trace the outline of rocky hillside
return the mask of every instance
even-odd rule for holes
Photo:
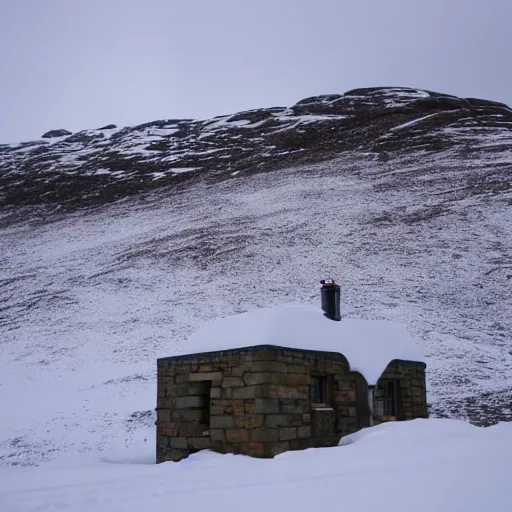
[[[201,322],[259,307],[295,303],[319,306],[318,280],[331,276],[342,284],[343,316],[382,318],[405,323],[428,359],[428,397],[432,416],[449,416],[487,425],[512,418],[512,111],[506,105],[402,88],[379,88],[305,99],[290,108],[260,109],[205,121],[168,120],[122,129],[111,126],[74,133],[53,129],[40,140],[0,148],[0,402],[7,413],[0,423],[0,464],[34,464],[50,460],[59,450],[69,454],[105,448],[154,427],[156,357],[172,356]]]
[[[13,145],[0,145],[0,207],[23,205],[43,205],[66,210],[106,203],[145,192],[192,182],[226,180],[234,176],[270,171],[299,164],[321,162],[347,152],[366,153],[382,163],[399,156],[416,158],[418,154],[425,158],[442,153],[474,169],[483,158],[493,165],[468,176],[464,184],[468,193],[496,192],[509,189],[512,142],[512,110],[504,104],[483,100],[467,99],[414,89],[398,88],[371,88],[350,91],[342,95],[336,94],[307,98],[290,107],[263,108],[205,120],[160,120],[133,127],[117,128],[113,125],[72,133],[65,130],[51,130],[39,140]]]

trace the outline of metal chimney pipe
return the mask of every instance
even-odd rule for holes
[[[340,308],[340,286],[333,280],[321,280],[320,282],[322,285],[321,289],[322,309],[324,312],[324,316],[332,320],[337,321],[341,321]]]

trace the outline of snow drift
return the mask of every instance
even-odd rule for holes
[[[297,305],[287,305],[279,307],[257,309],[238,315],[217,319],[207,323],[191,336],[181,351],[174,355],[224,350],[261,345],[273,345],[298,349],[342,353],[348,360],[351,371],[358,371],[365,377],[369,385],[375,385],[387,366],[393,359],[426,362],[418,347],[403,325],[385,320],[368,320],[353,318],[345,318],[338,322],[327,319],[320,308],[309,307]]]
[[[140,451],[112,454],[110,459],[118,462],[102,462],[99,455],[95,457],[91,454],[42,468],[0,468],[0,510],[8,512],[26,512],[48,510],[83,512],[135,512],[164,509],[183,510],[188,512],[234,510],[243,508],[244,512],[256,512],[288,509],[297,512],[316,510],[347,509],[360,511],[403,512],[461,511],[468,512],[507,511],[512,501],[509,466],[512,455],[512,424],[501,423],[493,427],[483,428],[452,420],[415,420],[410,422],[390,423],[366,429],[343,439],[340,447],[284,453],[273,459],[254,459],[247,457],[201,452],[178,463],[141,464]]]

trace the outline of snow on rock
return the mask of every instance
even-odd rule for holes
[[[426,362],[420,350],[403,325],[383,320],[373,320],[346,318],[338,322],[327,319],[320,308],[296,305],[287,305],[278,307],[257,309],[237,315],[214,320],[206,324],[190,337],[182,349],[180,354],[214,351],[261,345],[274,345],[290,348],[342,353],[347,358],[352,371],[359,371],[370,385],[374,385],[392,359],[399,359]]]
[[[234,165],[238,171],[260,172],[271,171],[299,163],[324,162],[333,156],[353,152],[359,157],[362,152],[386,162],[393,157],[414,154],[415,161],[422,162],[426,153],[436,155],[441,163],[463,161],[466,170],[470,160],[476,161],[481,175],[485,173],[484,164],[501,166],[503,154],[511,148],[512,111],[505,105],[484,100],[464,99],[439,93],[399,87],[375,87],[353,90],[346,93],[309,97],[290,107],[266,107],[205,120],[177,119],[158,120],[131,127],[117,128],[113,125],[71,133],[66,130],[51,130],[41,140],[20,144],[0,144],[0,206],[35,205],[74,209],[116,201],[123,197],[154,191],[158,188],[214,177],[214,182],[231,179],[226,160]],[[197,169],[195,173],[172,172],[173,167]],[[112,175],[90,172],[95,168],[107,169]],[[499,190],[507,190],[509,185],[498,180]],[[153,172],[166,172],[155,181]],[[125,171],[121,178],[114,172]],[[401,163],[395,162],[393,168],[401,167]]]
[[[171,172],[177,174],[183,173],[192,172],[197,170],[197,168],[193,167],[174,167],[170,169]]]
[[[256,459],[239,455],[222,455],[207,451],[199,452],[178,463],[152,464],[154,444],[141,439],[140,448],[123,454],[117,449],[113,455],[87,453],[43,468],[19,467],[0,468],[0,510],[8,512],[54,510],[107,512],[116,511],[133,512],[168,509],[192,512],[238,510],[242,503],[244,512],[288,509],[297,512],[338,508],[361,511],[402,512],[462,511],[467,512],[502,511],[509,510],[512,497],[509,466],[512,455],[512,424],[502,423],[487,429],[452,420],[415,420],[407,422],[393,422],[366,429],[347,437],[351,442],[342,446],[283,453],[273,459]]]
[[[411,120],[407,122],[400,125],[394,127],[389,130],[391,131],[396,131],[404,129],[431,118],[446,113],[451,113],[456,111],[454,110],[450,110],[452,111],[444,111],[438,112],[417,118]]]

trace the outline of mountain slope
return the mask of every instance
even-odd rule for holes
[[[480,126],[494,110],[507,108],[483,102],[477,121],[455,132],[458,121],[446,126],[434,116],[416,122],[397,105],[441,97],[418,91],[380,89],[352,95],[358,113],[372,97],[371,109],[390,109],[383,119],[354,115],[352,129],[336,129],[294,154],[265,156],[254,150],[252,159],[216,158],[214,166],[205,155],[201,172],[179,173],[180,186],[173,186],[172,170],[147,187],[137,179],[126,155],[139,130],[124,129],[126,149],[120,149],[112,134],[108,147],[124,154],[125,174],[91,177],[92,189],[84,185],[83,169],[74,174],[65,166],[37,172],[35,155],[1,175],[5,186],[20,193],[18,203],[4,194],[1,258],[0,335],[0,400],[9,414],[0,425],[0,459],[4,463],[39,463],[52,458],[57,451],[83,451],[106,448],[123,437],[128,445],[140,429],[152,426],[155,401],[155,358],[172,355],[199,323],[215,317],[288,302],[319,305],[318,280],[329,276],[341,281],[344,315],[389,319],[405,323],[428,357],[429,400],[434,415],[469,419],[481,425],[512,419],[512,296],[511,131],[506,124]],[[325,113],[300,111],[297,115],[318,117],[283,131],[307,144],[309,129],[327,134]],[[218,147],[227,151],[243,127],[211,129],[213,123],[230,124],[224,117],[208,125]],[[307,109],[345,102],[343,95],[298,102]],[[45,145],[48,155],[76,156],[61,139]],[[46,195],[40,187],[47,173],[62,182]],[[91,169],[96,165],[86,143],[79,152]],[[146,177],[156,170],[144,166],[144,156],[132,159]],[[17,155],[19,146],[9,146],[1,155]],[[120,200],[115,202],[110,183],[117,183]],[[90,210],[94,197],[101,197],[101,206]],[[35,188],[24,189],[23,180],[29,180]],[[441,147],[427,141],[442,141]]]
[[[70,135],[66,130],[49,132],[52,137],[21,144],[0,146],[0,206],[49,204],[67,209],[106,203],[130,195],[203,179],[213,181],[228,179],[235,173],[249,174],[298,164],[319,162],[347,151],[369,152],[382,160],[399,155],[447,153],[451,158],[469,160],[485,157],[493,162],[492,171],[481,174],[469,186],[478,191],[510,189],[510,152],[512,148],[512,110],[503,104],[483,100],[463,99],[437,93],[405,88],[356,89],[343,95],[327,95],[304,99],[290,108],[279,107],[254,110],[203,121],[185,120],[162,120],[120,129],[110,125],[98,130],[86,130]]]

